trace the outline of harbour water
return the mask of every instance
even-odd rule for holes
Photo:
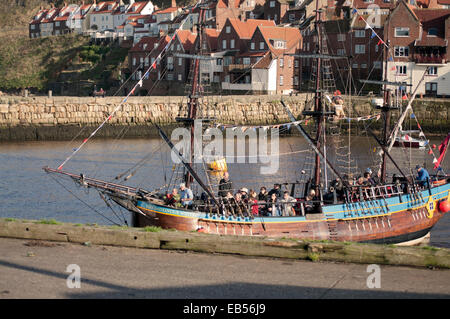
[[[130,214],[116,207],[112,210],[106,206],[97,191],[83,188],[68,179],[59,179],[44,172],[41,167],[47,166],[56,168],[80,145],[79,141],[60,141],[0,143],[0,217],[23,219],[54,219],[58,221],[85,224],[106,224],[130,222]],[[152,190],[170,182],[173,164],[168,147],[161,139],[94,139],[88,143],[64,166],[65,170],[78,174],[118,183],[115,177],[123,172],[125,177],[134,171],[133,167],[139,168],[128,181],[119,180],[121,184]],[[312,156],[303,137],[281,137],[279,146],[278,169],[270,174],[261,174],[261,167],[270,165],[254,158],[249,164],[249,159],[235,157],[237,163],[229,163],[228,168],[235,188],[244,187],[257,190],[263,185],[270,189],[277,182],[294,182],[300,179],[302,170],[307,172],[309,168],[308,163]],[[337,165],[344,174],[347,170],[346,166],[352,166],[351,171],[357,175],[362,174],[367,167],[375,168],[377,159],[376,142],[368,137],[354,137],[351,141],[351,157],[354,161],[347,163],[337,144],[329,140],[331,146],[327,152],[329,159]],[[425,164],[431,174],[433,170],[432,158],[427,149],[408,149],[394,148],[392,154],[404,171],[415,173],[415,164]],[[450,214],[446,214],[431,231],[431,245],[450,248]],[[450,159],[448,156],[442,165],[446,173],[450,173]],[[388,177],[398,173],[393,165],[388,164]],[[431,139],[430,143],[438,146],[442,138]],[[141,165],[136,166],[145,156],[148,160]],[[434,153],[438,156],[437,147]]]

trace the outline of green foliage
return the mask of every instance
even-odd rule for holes
[[[49,220],[41,220],[36,222],[36,224],[40,224],[55,225],[61,225],[62,223],[55,221],[57,220],[51,219]]]
[[[161,227],[153,226],[147,226],[143,228],[142,231],[147,232],[158,232],[162,231],[162,228]]]

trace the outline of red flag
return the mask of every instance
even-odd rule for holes
[[[405,93],[402,97],[402,100],[407,100],[407,97]]]
[[[152,64],[152,68],[155,69],[156,69],[156,61]]]
[[[383,44],[381,43],[385,43],[380,39],[377,44],[378,45]]]
[[[406,141],[409,141],[409,136],[407,134],[404,136]]]
[[[445,140],[441,143],[438,149],[439,149],[440,154],[439,158],[435,164],[434,168],[435,170],[439,167],[441,162],[445,156],[448,146],[450,138],[450,133],[449,133]]]

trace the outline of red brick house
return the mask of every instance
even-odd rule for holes
[[[450,82],[447,77],[450,72],[450,66],[448,62],[448,43],[450,39],[450,9],[420,9],[400,1],[385,23],[384,36],[389,39],[389,44],[392,49],[387,64],[387,77],[388,81],[403,82],[411,86],[403,89],[409,92],[415,89],[427,69],[424,80],[417,90],[419,94],[438,96],[450,96]]]
[[[243,52],[247,50],[248,46],[248,41],[252,36],[254,32],[258,26],[275,26],[274,21],[262,20],[258,20],[250,19],[246,21],[242,21],[238,19],[232,18],[226,20],[225,24],[218,37],[218,44],[219,50],[223,51],[228,50],[234,50]]]
[[[192,60],[188,58],[178,57],[177,58],[176,53],[187,54],[193,53],[194,43],[196,42],[197,34],[193,33],[188,30],[178,30],[175,35],[175,38],[172,42],[168,50],[167,59],[167,69],[166,80],[171,81],[175,81],[185,83],[189,74],[190,66]]]
[[[145,95],[151,92],[156,82],[162,79],[164,74],[166,71],[167,62],[165,57],[159,60],[157,58],[162,51],[171,40],[170,36],[165,36],[161,37],[144,37],[128,51],[128,58],[129,64],[127,77],[131,77],[131,80],[126,87],[127,92],[123,92],[126,94],[139,80],[145,73],[148,68],[155,63],[156,69],[151,71],[143,80],[142,87],[138,87],[136,90],[135,95]]]
[[[283,21],[287,20],[285,16],[287,11],[289,10],[290,6],[294,4],[294,1],[288,0],[267,0],[264,5],[264,19],[271,20],[273,20],[276,24],[280,24],[281,21]]]
[[[234,57],[230,57],[229,62],[224,56],[224,80],[222,84],[222,90],[241,91],[249,91],[270,94],[288,94],[298,89],[299,81],[299,64],[297,59],[289,54],[297,54],[302,45],[302,37],[298,28],[280,27],[272,26],[258,25],[248,43],[247,50],[237,53]]]

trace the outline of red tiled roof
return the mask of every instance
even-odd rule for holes
[[[302,38],[300,31],[296,28],[284,27],[272,27],[260,26],[258,28],[265,40],[268,45],[270,50],[273,54],[278,55],[282,54],[288,51],[297,46],[300,47],[301,42]],[[273,47],[269,40],[280,40],[285,41],[286,45],[284,49],[281,49]]]
[[[183,46],[183,47],[186,52],[190,52],[194,45],[197,36],[198,35],[193,33],[188,30],[178,30],[176,33],[176,35]]]
[[[450,5],[450,0],[437,0],[437,3],[441,5]]]
[[[229,1],[233,1],[230,3],[233,5],[230,7],[234,8],[238,8],[240,3],[240,0],[219,0],[217,4],[217,7],[220,8],[228,8],[228,5]]]
[[[29,23],[32,24],[36,24],[40,23],[43,18],[44,18],[48,11],[47,9],[42,9],[33,16],[33,20]],[[35,17],[38,17],[36,20]]]
[[[218,43],[218,37],[220,33],[221,32],[216,29],[208,28],[204,28],[205,39],[206,37],[205,41],[209,44],[208,45],[212,52],[213,51],[217,51]]]
[[[250,39],[258,26],[275,26],[275,22],[271,20],[265,20],[249,19],[245,21],[242,21],[239,19],[230,18],[228,19],[236,32],[241,39]]]
[[[129,7],[127,11],[127,14],[140,14],[140,13],[143,9],[148,3],[150,1],[147,1],[143,2],[136,2],[134,3],[130,6]]]
[[[48,10],[45,15],[43,19],[39,22],[44,23],[49,23],[54,21],[54,19],[58,13],[59,11],[59,9],[55,8],[51,8],[53,9]]]
[[[170,7],[168,8],[154,12],[153,14],[162,14],[171,13],[176,11],[180,8],[176,7]]]
[[[106,2],[102,2],[98,3],[97,7],[99,7],[99,9],[97,12],[95,8],[91,13],[94,14],[100,14],[109,13],[113,13],[118,5],[118,3],[114,1],[104,1]],[[111,9],[109,10],[108,11],[108,6],[111,6]]]
[[[420,46],[447,46],[445,35],[445,21],[450,15],[450,9],[417,9],[413,11],[419,19],[422,25],[422,33],[421,38],[417,40],[415,45]],[[430,36],[428,33],[430,29],[436,29],[436,34]]]

